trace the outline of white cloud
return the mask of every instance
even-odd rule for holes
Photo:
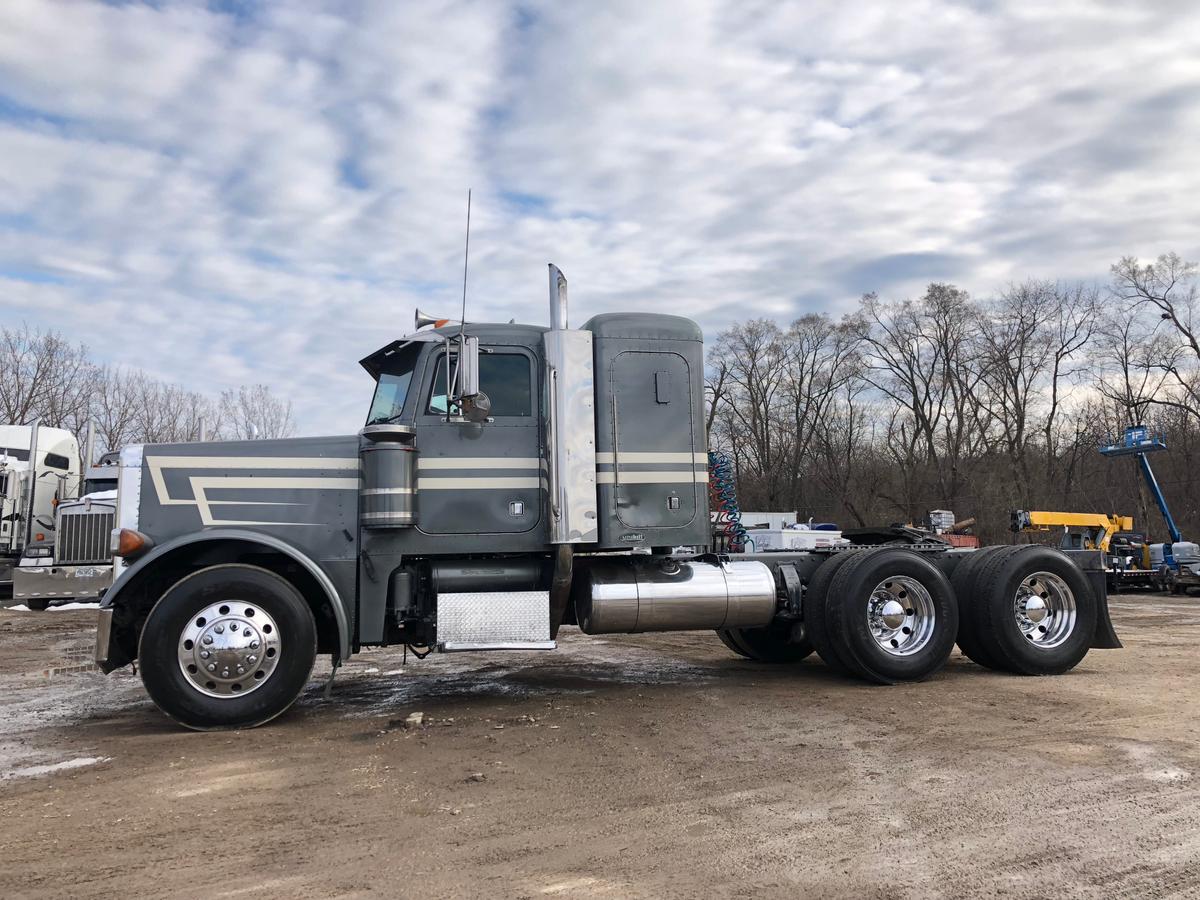
[[[1084,3],[981,5],[923,0],[909,4],[637,3],[242,4],[10,1],[0,6],[0,302],[7,314],[87,339],[99,354],[199,388],[263,380],[295,400],[305,430],[353,429],[366,407],[369,383],[354,361],[407,329],[413,307],[457,309],[465,190],[474,187],[472,317],[544,322],[545,261],[558,261],[571,279],[576,322],[594,311],[634,307],[693,315],[711,331],[738,317],[846,309],[863,290],[903,296],[932,279],[953,280],[979,294],[1026,275],[1103,278],[1109,263],[1124,253],[1199,255],[1193,207],[1200,176],[1191,160],[1200,130],[1200,16],[1189,5]]]

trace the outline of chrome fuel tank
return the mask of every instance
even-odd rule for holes
[[[776,611],[776,584],[771,570],[761,562],[712,562],[641,556],[591,560],[579,574],[575,592],[577,618],[583,632],[590,634],[712,629],[734,627],[755,627],[769,624]]]

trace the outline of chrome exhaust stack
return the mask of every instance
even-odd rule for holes
[[[567,281],[561,270],[555,264],[548,264],[549,272],[550,302],[550,327],[552,331],[562,331],[568,329],[568,296]]]
[[[549,398],[546,426],[550,503],[550,544],[595,543],[598,539],[598,509],[596,485],[596,463],[592,332],[568,329],[567,280],[557,266],[549,264],[550,307],[550,329],[544,336]]]

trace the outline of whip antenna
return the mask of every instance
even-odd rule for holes
[[[471,208],[471,189],[468,189],[468,197],[466,227],[466,235],[464,253],[464,267],[462,301],[462,310],[460,318],[460,340],[464,334],[467,288],[467,282],[469,255],[469,243]]]

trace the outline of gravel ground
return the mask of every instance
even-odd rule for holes
[[[340,672],[330,701],[323,698],[319,671],[293,712],[256,731],[197,734],[182,731],[156,711],[129,670],[106,677],[88,669],[94,611],[0,612],[0,897],[176,896],[193,898],[251,896],[744,897],[1200,896],[1200,598],[1124,595],[1111,603],[1124,651],[1094,651],[1067,677],[1032,679],[994,674],[955,656],[943,674],[925,684],[880,688],[839,680],[814,661],[787,668],[747,663],[706,633],[598,639],[567,633],[557,652],[434,656],[420,662],[391,649],[361,654]],[[423,713],[424,725],[405,727],[413,712]]]

